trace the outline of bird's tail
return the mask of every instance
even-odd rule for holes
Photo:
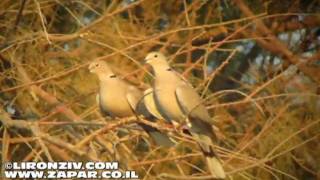
[[[226,178],[226,175],[221,163],[219,159],[215,156],[207,156],[206,159],[208,167],[209,170],[211,174],[217,178],[222,179]]]
[[[142,123],[138,123],[149,135],[154,140],[157,145],[167,147],[172,147],[177,143],[172,139],[166,134],[153,127],[150,126]]]
[[[151,131],[153,132],[149,132],[149,134],[154,140],[157,145],[167,147],[172,147],[176,144],[174,140],[172,139],[167,135],[159,131]]]
[[[211,175],[218,179],[225,179],[226,177],[226,175],[221,163],[221,162],[216,154],[213,149],[210,138],[208,136],[192,133],[193,136],[199,145],[205,157],[207,162],[208,170],[210,171]]]

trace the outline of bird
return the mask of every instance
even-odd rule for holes
[[[150,114],[144,104],[145,103],[139,103],[143,97],[143,93],[136,87],[130,84],[126,81],[117,76],[112,70],[107,63],[101,60],[96,60],[89,64],[89,72],[97,75],[99,80],[99,92],[96,98],[98,104],[103,115],[113,117],[121,118],[141,115],[149,117],[149,113]],[[170,138],[164,133],[155,128],[150,126],[143,123],[138,123],[138,125],[150,135],[157,145],[168,147],[172,147],[174,144]],[[156,121],[153,118],[152,121]]]
[[[217,140],[217,138],[213,130],[211,122],[211,118],[199,95],[191,85],[179,74],[171,68],[164,54],[157,52],[149,52],[145,59],[145,63],[151,65],[154,77],[153,87],[154,99],[156,106],[161,115],[168,121],[172,121],[181,124],[186,124],[190,134],[199,145],[206,159],[209,170],[213,177],[224,179],[226,175],[221,163],[221,161],[218,157],[212,146]]]

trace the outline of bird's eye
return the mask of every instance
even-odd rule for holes
[[[154,57],[157,58],[158,56],[159,55],[155,54]]]
[[[95,67],[98,67],[99,65],[100,64],[96,64]]]

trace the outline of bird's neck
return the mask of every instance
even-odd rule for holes
[[[113,80],[111,79],[116,79],[117,77],[114,73],[110,72],[112,73],[99,73],[98,75],[98,79],[103,82],[106,81]]]
[[[100,92],[104,92],[108,92],[110,88],[117,89],[121,83],[121,80],[117,77],[112,77],[108,76],[110,77],[104,78],[99,80]],[[112,74],[111,76],[113,76]],[[104,93],[100,93],[102,94]]]
[[[162,74],[172,70],[170,66],[168,65],[159,65],[161,66],[156,66],[158,67],[154,68],[153,69],[155,76],[158,76]]]

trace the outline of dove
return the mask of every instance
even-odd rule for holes
[[[192,86],[170,67],[165,56],[161,53],[157,52],[150,52],[145,59],[145,63],[151,65],[154,76],[154,82],[153,86],[154,92],[154,101],[161,115],[168,121],[172,121],[181,124],[186,124],[191,135],[199,145],[207,161],[208,168],[212,175],[217,178],[225,178],[226,176],[220,160],[219,159],[212,146],[217,140],[211,124],[211,118],[198,93],[194,90]]]
[[[136,112],[137,107],[140,101],[144,94],[136,87],[130,84],[119,77],[115,74],[113,72],[106,62],[99,60],[92,62],[89,66],[89,71],[97,75],[99,80],[99,92],[96,98],[98,104],[103,115],[121,118],[125,117],[136,116],[141,114],[144,115],[149,114],[144,104],[139,105],[140,112]],[[167,135],[161,132],[157,129],[148,125],[142,123],[138,123],[154,140],[157,145],[168,147],[173,146],[174,144]],[[154,121],[156,119],[151,119]]]

